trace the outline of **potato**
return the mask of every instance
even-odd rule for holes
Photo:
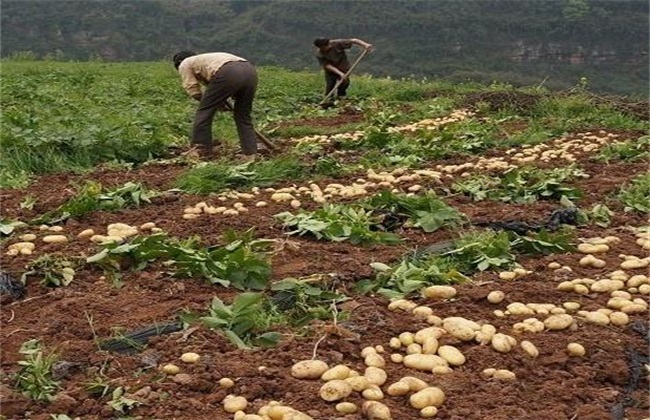
[[[492,378],[499,380],[512,380],[516,379],[516,375],[512,372],[508,370],[504,369],[499,369],[494,372]]]
[[[405,357],[401,354],[397,353],[394,353],[390,355],[390,360],[394,363],[403,363],[403,358]]]
[[[416,307],[418,306],[417,304],[411,301],[404,299],[396,299],[398,300],[391,301],[388,306],[389,311],[395,311],[400,310],[410,312]]]
[[[414,308],[412,312],[417,319],[424,319],[426,320],[429,316],[433,315],[433,309],[429,307],[423,306],[419,306],[415,308]]]
[[[443,322],[441,318],[435,315],[430,315],[432,316],[427,317],[426,322],[431,325],[438,327],[440,327],[443,323]]]
[[[429,337],[425,339],[424,343],[422,343],[421,352],[421,353],[426,354],[434,354],[438,351],[439,343],[437,339],[433,337]]]
[[[510,271],[499,272],[499,278],[502,280],[511,281],[509,280],[514,280],[517,276],[518,275],[514,272]]]
[[[404,332],[400,334],[399,335],[399,339],[403,346],[407,346],[415,342],[415,337],[413,333],[409,332]]]
[[[420,417],[425,418],[431,418],[436,416],[438,412],[437,408],[433,406],[429,406],[424,408],[420,410]]]
[[[601,312],[594,311],[592,312],[588,312],[585,316],[586,320],[591,323],[604,326],[604,325],[608,325],[610,322],[609,316]]]
[[[574,320],[572,316],[568,314],[562,314],[558,315],[552,315],[547,318],[543,321],[546,328],[550,330],[562,330],[570,327],[574,322]]]
[[[301,379],[316,379],[320,378],[323,373],[328,370],[328,366],[325,362],[318,360],[304,360],[296,363],[292,366],[291,371],[291,375],[296,378]]]
[[[622,312],[613,312],[613,313],[609,315],[610,321],[612,325],[621,326],[625,325],[629,323],[629,317],[626,313]]]
[[[536,347],[532,342],[525,340],[520,343],[520,345],[526,354],[530,357],[534,358],[538,357],[539,353],[538,349]]]
[[[422,347],[421,345],[416,343],[413,343],[408,346],[407,345],[406,353],[409,354],[421,354],[422,352]]]
[[[439,339],[445,332],[444,330],[438,327],[427,327],[422,329],[421,329],[416,332],[413,338],[415,343],[422,344],[427,340],[425,339],[432,338]]]
[[[326,381],[330,381],[336,379],[345,379],[349,376],[350,372],[350,368],[344,365],[338,365],[332,368],[331,368],[324,372],[321,376],[321,380]]]
[[[567,351],[570,356],[579,357],[583,357],[586,353],[585,349],[582,345],[578,343],[572,342],[567,345]]]
[[[290,407],[279,405],[273,405],[267,410],[265,415],[272,420],[313,420],[313,418]],[[262,409],[259,410],[262,411]]]
[[[370,380],[364,376],[352,376],[354,377],[349,377],[345,379],[346,384],[347,383],[352,387],[353,391],[360,392],[369,387],[371,384]]]
[[[371,353],[373,354],[369,354],[365,357],[364,362],[367,366],[380,367],[384,367],[386,363],[385,362],[384,358],[380,355],[376,353]]]
[[[610,247],[606,244],[598,244],[594,245],[587,243],[582,243],[578,245],[578,251],[585,254],[589,254],[604,253],[608,251]]]
[[[343,380],[336,379],[325,383],[320,389],[319,393],[321,398],[326,401],[337,401],[345,398],[349,396],[353,391],[351,386],[347,382]]]
[[[492,347],[497,351],[503,353],[507,353],[511,351],[512,345],[506,334],[498,333],[493,336],[491,343]]]
[[[573,288],[573,290],[574,292],[582,295],[586,295],[589,294],[589,288],[586,286],[582,284],[575,284]]]
[[[488,302],[495,304],[497,304],[503,301],[505,297],[505,296],[504,292],[500,291],[493,291],[488,294],[487,298]]]
[[[561,265],[559,263],[555,262],[550,262],[547,267],[551,269],[557,269],[561,267]]]
[[[643,284],[638,287],[638,293],[643,295],[647,295],[650,294],[650,285],[648,284]]]
[[[42,238],[42,241],[46,243],[59,244],[68,242],[68,238],[64,235],[47,235]]]
[[[405,383],[409,386],[409,390],[412,392],[416,392],[426,388],[429,387],[427,383],[421,379],[411,376],[406,376],[399,380]]]
[[[445,324],[445,330],[452,336],[462,341],[469,341],[474,339],[475,335],[475,330],[466,325],[462,324]]]
[[[389,347],[393,349],[399,349],[402,345],[402,344],[399,338],[395,337],[392,337],[389,342]]]
[[[564,302],[563,305],[563,307],[567,310],[571,311],[575,311],[579,309],[581,306],[581,304],[577,302]]]
[[[392,417],[389,408],[385,405],[379,402],[375,401],[366,401],[362,406],[362,413],[364,417],[369,420],[392,420]]]
[[[412,407],[418,409],[422,409],[430,406],[439,407],[443,404],[445,400],[445,396],[443,391],[439,388],[435,387],[428,387],[421,390],[410,396],[409,401]]]
[[[601,268],[605,267],[606,263],[604,260],[601,260],[590,254],[580,259],[579,264],[580,266],[587,267]]]
[[[220,387],[224,389],[226,389],[234,387],[235,384],[233,380],[229,378],[225,377],[223,378],[221,378],[218,382]]]
[[[366,346],[361,350],[360,355],[364,358],[371,354],[376,354],[377,352],[375,347],[373,346]]]
[[[383,399],[384,397],[383,391],[376,385],[372,384],[361,392],[364,399],[376,401]]]
[[[389,386],[387,390],[387,394],[390,396],[400,396],[405,395],[411,391],[409,385],[405,382],[400,380],[400,381],[394,383]]]
[[[447,361],[449,365],[454,366],[460,366],[464,364],[466,360],[465,356],[455,347],[448,345],[444,345],[439,347],[438,351],[438,355]]]
[[[422,290],[422,294],[425,298],[434,299],[448,299],[452,298],[456,296],[457,292],[455,288],[451,286],[430,286]]]
[[[634,303],[621,308],[621,312],[628,314],[643,313],[647,311],[647,305],[637,304],[638,303]]]
[[[341,413],[344,414],[352,414],[357,412],[358,411],[358,407],[353,403],[347,402],[340,402],[342,403],[338,403],[335,407],[336,411]]]
[[[494,368],[486,368],[481,372],[481,376],[486,379],[493,377],[493,376],[496,371],[496,369]]]
[[[419,370],[426,371],[431,371],[434,366],[448,366],[448,362],[441,357],[436,355],[422,354],[414,354],[405,356],[403,362],[406,367]]]
[[[177,366],[173,364],[165,364],[161,369],[162,372],[169,375],[174,375],[180,372],[180,368]]]
[[[234,413],[238,411],[243,410],[247,407],[248,403],[245,397],[241,396],[228,395],[224,399],[222,403],[225,411],[229,413]]]
[[[182,354],[180,358],[183,362],[191,364],[196,363],[200,359],[200,355],[196,353],[191,352],[187,352]]]
[[[384,370],[377,367],[370,366],[365,369],[364,376],[368,379],[369,383],[379,386],[383,385],[386,381],[388,376]]]

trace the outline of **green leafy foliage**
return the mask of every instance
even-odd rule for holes
[[[523,254],[546,254],[570,252],[576,249],[573,244],[575,233],[574,229],[564,229],[559,231],[551,232],[544,230],[523,235],[512,234],[511,245],[514,251]]]
[[[616,197],[624,204],[626,213],[632,211],[647,215],[650,211],[650,173],[646,173],[636,177],[626,186],[624,186]]]
[[[214,297],[207,316],[201,317],[200,321],[208,327],[222,330],[228,339],[240,348],[249,348],[253,346],[271,346],[277,344],[281,336],[278,332],[266,331],[269,326],[270,319],[265,309],[265,296],[260,293],[242,293],[237,296],[231,305],[226,305],[219,297]]]
[[[287,278],[281,281],[273,283],[270,288],[272,294],[271,302],[277,312],[282,313],[290,325],[298,327],[306,325],[311,321],[315,319],[331,319],[333,315],[332,306],[346,299],[344,295],[328,289],[323,289],[320,285],[324,276],[314,276],[311,278]]]
[[[274,159],[252,162],[239,165],[233,165],[229,162],[203,162],[179,176],[176,182],[176,187],[189,193],[198,194],[205,194],[213,192],[218,192],[228,189],[232,189],[270,186],[277,182],[284,180],[298,180],[304,177],[307,169],[294,157],[281,157]]]
[[[577,188],[566,185],[567,182],[578,177],[586,177],[586,173],[572,165],[564,168],[556,168],[547,170],[534,167],[524,167],[511,169],[507,171],[500,177],[477,174],[456,182],[452,186],[453,191],[468,195],[476,201],[490,200],[519,203],[530,203],[542,199],[548,200],[552,199],[559,200],[564,196],[570,199],[579,199],[582,194]]]
[[[41,344],[38,340],[30,340],[23,343],[20,348],[19,353],[23,355],[25,359],[18,362],[21,367],[15,377],[17,388],[22,391],[24,395],[36,401],[52,401],[59,385],[52,377],[52,368],[58,357],[53,354],[45,354]]]
[[[125,395],[124,387],[118,387],[113,390],[111,397],[111,400],[107,402],[107,405],[117,412],[121,414],[125,414],[134,408],[142,404],[139,401],[129,398]]]
[[[615,214],[609,207],[604,204],[596,204],[589,210],[581,211],[586,220],[584,221],[589,224],[594,224],[604,228],[608,227],[611,223],[611,219]]]
[[[225,244],[207,249],[201,245],[198,238],[191,238],[184,240],[169,237],[163,233],[146,236],[138,236],[123,244],[112,242],[105,244],[100,252],[87,258],[86,262],[99,264],[110,275],[115,276],[125,266],[133,266],[136,270],[141,270],[154,261],[161,261],[170,274],[181,277],[203,278],[212,284],[219,284],[225,287],[232,286],[238,289],[263,289],[267,284],[271,272],[270,267],[262,251],[267,250],[271,241],[260,239],[253,239],[253,231],[249,230],[240,237],[230,231],[224,235]]]
[[[324,239],[337,242],[346,241],[356,244],[387,243],[391,244],[400,242],[400,237],[394,234],[372,229],[379,229],[381,220],[370,211],[365,210],[361,206],[332,204],[325,204],[322,208],[312,212],[302,211],[295,215],[290,212],[283,212],[275,215],[283,224],[284,228],[294,228],[288,235],[303,235],[308,234],[313,236],[317,239]]]
[[[630,139],[623,141],[610,143],[601,148],[596,158],[596,160],[608,163],[615,161],[629,161],[631,162],[643,160],[647,160],[650,156],[650,136],[646,135],[636,139]]]
[[[11,220],[3,218],[0,221],[0,237],[5,236],[9,236],[13,234],[17,228],[26,226],[27,224],[23,222],[15,220]]]
[[[454,208],[448,205],[442,200],[436,196],[434,192],[430,191],[423,195],[408,196],[404,194],[398,194],[388,191],[384,191],[372,197],[367,203],[368,208],[380,210],[389,212],[395,215],[403,215],[409,218],[413,227],[418,227],[428,233],[433,232],[443,227],[456,227],[461,225],[465,219],[464,215]]]
[[[129,207],[138,207],[144,203],[150,203],[150,199],[157,194],[148,190],[140,183],[127,182],[123,186],[112,189],[106,190],[97,182],[90,181],[82,186],[78,187],[75,196],[71,198],[56,209],[46,213],[32,221],[32,223],[57,223],[72,218],[77,218],[94,211],[100,210],[113,211]]]
[[[73,281],[76,273],[75,270],[77,262],[63,257],[46,254],[32,261],[28,264],[27,269],[22,275],[21,280],[24,285],[27,281],[28,277],[33,276],[42,277],[41,284],[54,287],[67,286]]]

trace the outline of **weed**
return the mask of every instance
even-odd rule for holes
[[[111,400],[106,404],[114,410],[122,414],[124,414],[128,412],[139,405],[141,405],[139,401],[131,399],[125,396],[124,387],[117,387],[112,391]]]
[[[646,135],[636,139],[632,139],[608,144],[601,149],[595,159],[602,162],[609,163],[613,161],[632,161],[647,160],[650,155],[650,136]]]
[[[306,325],[311,321],[315,319],[331,319],[333,313],[330,306],[342,302],[346,297],[333,291],[323,290],[319,285],[325,276],[319,275],[306,278],[287,278],[281,281],[273,283],[271,286],[272,295],[271,299],[272,303],[279,313],[282,313],[290,325],[298,327]]]
[[[17,229],[26,226],[26,223],[16,220],[10,220],[2,218],[0,221],[0,236],[9,236],[13,234]]]
[[[52,401],[55,393],[59,385],[52,377],[52,367],[58,358],[53,354],[45,355],[42,346],[38,340],[29,340],[22,344],[19,352],[26,357],[18,363],[21,367],[16,376],[16,387],[21,390],[23,394],[36,401]]]

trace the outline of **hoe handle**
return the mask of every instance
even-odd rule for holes
[[[357,65],[361,60],[369,51],[368,49],[364,49],[352,65],[349,70],[345,73],[343,77],[338,80],[333,88],[325,97],[322,101],[321,104],[325,103],[334,93],[336,90],[340,85],[352,72]]]

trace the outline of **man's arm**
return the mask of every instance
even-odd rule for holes
[[[349,40],[350,42],[363,48],[367,50],[372,50],[372,44],[366,42],[360,39],[353,38]]]
[[[178,70],[181,77],[183,87],[189,95],[196,100],[200,101],[202,97],[202,93],[200,83],[189,66],[183,66],[182,63]]]
[[[343,78],[345,75],[346,74],[331,64],[325,64],[324,67],[325,70],[332,72],[338,75],[340,77],[338,78]]]

